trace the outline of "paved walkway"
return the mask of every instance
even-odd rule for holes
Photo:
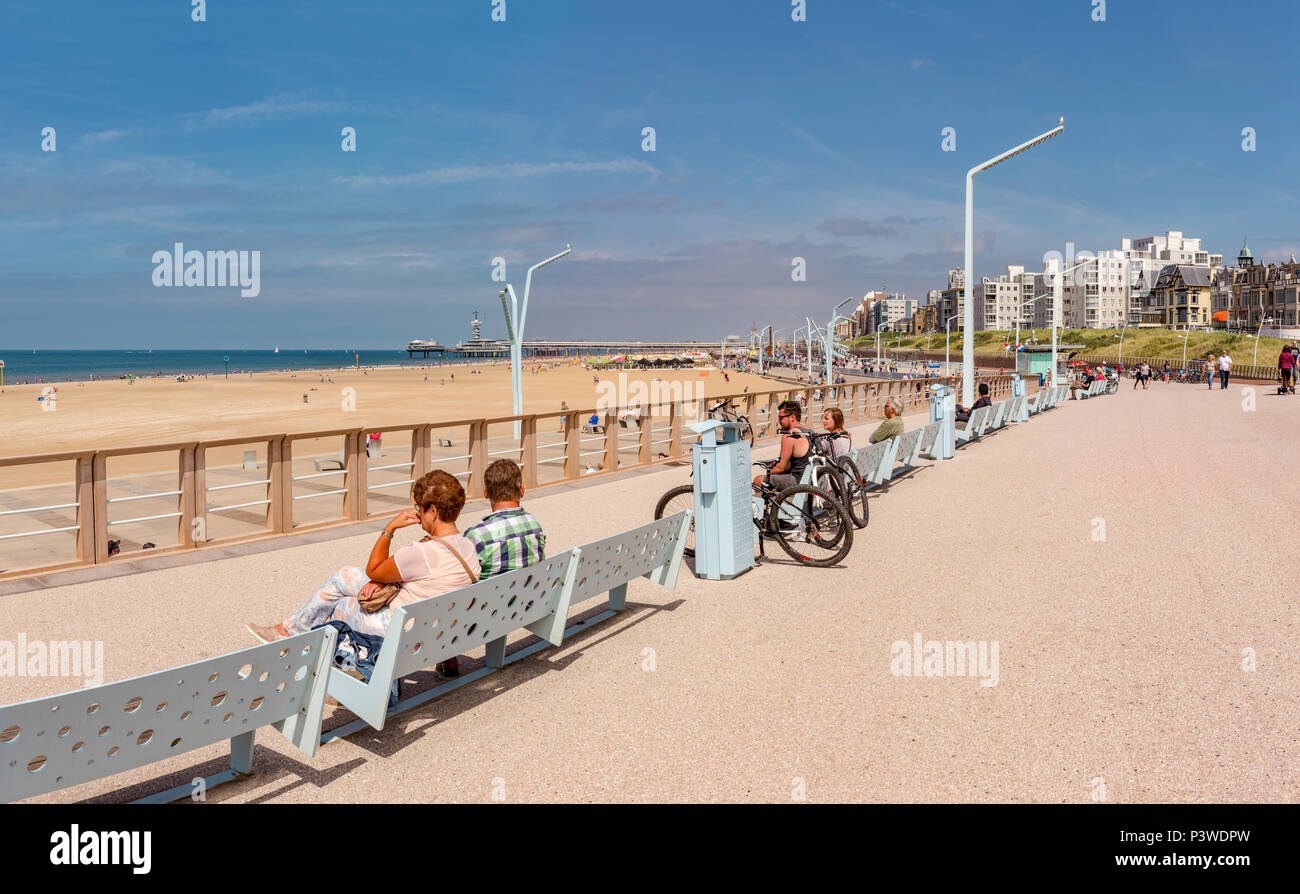
[[[272,730],[259,733],[256,777],[211,791],[210,801],[492,801],[494,790],[510,801],[789,801],[802,784],[809,801],[1088,802],[1103,783],[1109,801],[1295,801],[1300,798],[1300,661],[1294,568],[1300,399],[1258,390],[1255,410],[1243,410],[1243,393],[1161,383],[1135,393],[1126,382],[1118,396],[1070,404],[963,448],[952,462],[926,465],[872,498],[871,521],[842,569],[806,569],[778,559],[729,584],[683,579],[672,593],[640,580],[630,587],[628,613],[399,718],[382,732],[359,734],[305,761]],[[243,621],[281,618],[340,564],[363,562],[374,537],[360,536],[0,598],[0,630],[36,639],[104,639],[108,679],[117,679],[250,645]],[[528,499],[558,550],[648,519],[659,494],[688,477],[687,468],[672,468]],[[998,647],[997,685],[982,686],[979,677],[897,676],[893,643],[923,640],[983,641]],[[58,793],[48,800],[135,797],[225,767],[220,748],[187,754],[156,767]],[[66,680],[0,679],[3,702],[60,691]],[[1242,668],[1248,648],[1257,669]]]

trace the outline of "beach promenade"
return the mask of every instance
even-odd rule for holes
[[[1300,402],[1257,387],[1253,409],[1243,409],[1243,391],[1157,383],[1136,392],[1124,381],[1118,396],[1070,403],[967,445],[950,462],[928,463],[871,495],[871,520],[840,569],[796,568],[773,544],[769,560],[734,582],[708,582],[684,573],[673,591],[634,581],[625,614],[395,719],[381,732],[360,732],[306,760],[272,730],[258,734],[257,775],[210,792],[208,802],[788,802],[805,792],[808,802],[1092,802],[1219,801],[1295,802],[1300,796],[1300,617],[1293,577]],[[0,628],[8,638],[104,641],[106,681],[120,679],[252,645],[243,623],[281,619],[342,564],[364,564],[374,533],[153,570],[0,597]],[[526,500],[556,551],[648,521],[658,496],[689,478],[685,464],[557,486]],[[129,800],[225,767],[226,750],[218,746],[38,800]],[[975,641],[997,646],[996,676],[899,676],[895,645],[918,636],[925,641]],[[65,691],[75,680],[0,678],[0,702]],[[481,517],[481,502],[461,517],[467,525]],[[430,672],[411,678],[418,690],[437,677]],[[874,422],[853,429],[862,440]]]

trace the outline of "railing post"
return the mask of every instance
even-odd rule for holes
[[[180,450],[179,455],[178,482],[179,497],[178,544],[183,547],[194,548],[197,544],[195,535],[202,530],[206,537],[206,521],[196,526],[195,521],[199,516],[199,493],[198,488],[200,477],[197,473],[199,460],[198,455],[203,449],[201,445]],[[202,503],[206,509],[206,494],[204,490]]]
[[[76,535],[76,554],[78,562],[92,562],[97,561],[95,557],[95,519],[97,515],[93,471],[93,454],[87,454],[76,458],[76,498],[78,504],[76,514],[78,529]]]
[[[411,456],[412,468],[411,473],[412,481],[417,480],[430,470],[431,456],[432,425],[424,425],[412,430],[411,437]]]
[[[683,456],[683,445],[682,440],[684,407],[682,401],[672,401],[670,413],[670,438],[668,454],[670,458],[677,458]]]
[[[535,488],[537,483],[537,431],[538,419],[536,415],[532,415],[521,420],[521,469],[525,488]]]
[[[364,429],[347,433],[344,444],[346,491],[344,498],[343,517],[358,521],[366,518],[367,473],[368,469],[366,451],[367,433]]]
[[[276,509],[276,529],[278,533],[287,533],[292,531],[294,526],[293,473],[293,464],[292,460],[293,440],[286,434],[278,440],[278,456],[275,462],[275,471],[271,478],[274,496],[271,498],[274,504],[278,499]]]
[[[654,426],[649,404],[639,407],[638,423],[640,428],[640,437],[639,464],[647,465],[654,461],[653,431]]]
[[[108,560],[108,544],[107,529],[108,515],[106,469],[106,457],[97,451],[93,456],[93,481],[94,561],[99,564]]]
[[[266,442],[266,478],[268,482],[265,492],[265,498],[268,502],[265,508],[264,521],[264,529],[269,532],[280,532],[278,519],[279,507],[277,476],[278,471],[275,466],[279,463],[278,445],[278,439],[271,439]]]
[[[488,445],[487,440],[487,425],[485,420],[479,420],[470,424],[468,435],[469,439],[469,474],[466,486],[466,495],[475,495],[481,493],[483,489],[483,481],[487,464]]]
[[[619,434],[620,428],[618,418],[619,408],[615,407],[607,411],[605,417],[605,437],[604,460],[602,464],[601,471],[617,470],[619,466]]]
[[[564,480],[572,480],[580,477],[582,430],[582,423],[578,412],[571,412],[565,416],[565,447]]]

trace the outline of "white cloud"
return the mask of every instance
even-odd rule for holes
[[[206,113],[205,124],[224,124],[260,118],[277,117],[282,118],[310,114],[339,112],[344,110],[344,104],[336,102],[295,100],[284,96],[276,97],[245,105],[211,109]]]
[[[79,139],[79,145],[87,147],[104,144],[118,140],[129,135],[130,131],[123,129],[110,129],[86,134]]]
[[[662,172],[642,160],[623,159],[614,161],[586,162],[519,163],[493,166],[451,167],[434,169],[398,176],[359,176],[335,178],[333,182],[369,186],[374,185],[425,186],[448,185],[486,180],[513,179],[576,173],[646,173],[656,180]]]

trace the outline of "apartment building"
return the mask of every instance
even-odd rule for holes
[[[1293,328],[1300,325],[1300,267],[1293,254],[1287,263],[1256,264],[1248,245],[1243,244],[1235,267],[1225,268],[1217,272],[1211,291],[1211,301],[1216,326],[1237,329],[1258,329],[1262,326],[1275,328]]]
[[[901,293],[896,293],[886,297],[877,299],[869,306],[867,314],[868,326],[867,333],[873,333],[878,330],[901,331],[900,324],[905,320],[910,321],[917,305],[916,299],[910,299]]]
[[[1185,328],[1209,325],[1211,320],[1211,272],[1209,266],[1167,265],[1160,272],[1143,309],[1143,321],[1149,325],[1157,325],[1169,328]]]
[[[980,284],[972,287],[971,296],[975,311],[975,326],[977,330],[1010,330],[1016,327],[1018,318],[1020,327],[1027,328],[1034,324],[1034,299],[1043,293],[1044,277],[1042,273],[1027,272],[1023,266],[1008,266],[1006,272],[994,278],[984,277]]]

